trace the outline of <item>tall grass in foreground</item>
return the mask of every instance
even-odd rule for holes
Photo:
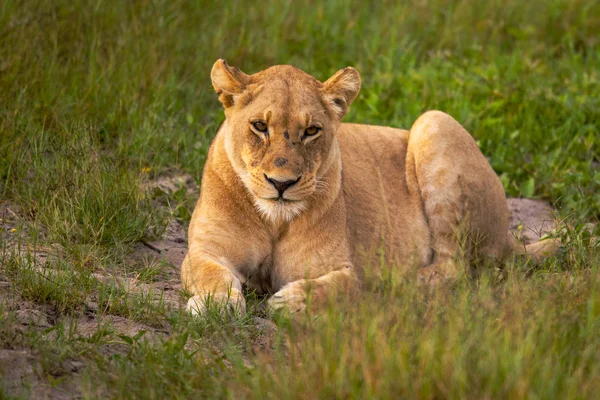
[[[484,278],[477,287],[454,291],[441,291],[430,297],[408,285],[401,285],[399,295],[387,295],[362,302],[346,314],[332,313],[306,331],[294,332],[289,340],[291,345],[286,356],[281,355],[273,362],[261,363],[259,369],[236,377],[249,386],[240,389],[245,396],[257,398],[394,398],[398,396],[413,398],[521,398],[525,397],[556,398],[591,397],[598,389],[599,343],[595,338],[600,322],[600,298],[596,280],[565,287],[563,280],[550,277],[535,284],[513,275],[502,287],[492,287]],[[539,285],[546,286],[541,292]]]
[[[597,334],[600,327],[600,286],[597,267],[583,269],[568,274],[546,271],[531,278],[515,265],[504,280],[487,273],[476,283],[465,281],[430,294],[411,281],[392,278],[390,286],[375,278],[359,303],[334,305],[324,315],[293,321],[279,320],[279,333],[275,341],[275,350],[252,348],[252,339],[239,334],[248,330],[213,315],[207,320],[218,319],[221,329],[193,341],[193,325],[179,326],[182,330],[160,345],[150,345],[143,341],[132,344],[125,359],[120,359],[101,374],[109,392],[120,398],[187,398],[192,396],[239,398],[473,398],[594,398],[600,387],[600,342]],[[586,261],[597,266],[598,252]],[[219,337],[221,345],[215,348],[211,343]]]

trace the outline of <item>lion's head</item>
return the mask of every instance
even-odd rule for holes
[[[224,125],[225,145],[229,160],[251,194],[258,209],[270,220],[290,220],[306,209],[309,199],[321,188],[326,189],[327,183],[323,178],[328,169],[340,159],[335,137],[340,121],[359,92],[360,86],[360,76],[354,68],[348,67],[339,71],[323,83],[295,67],[285,65],[272,67],[252,75],[248,75],[229,65],[223,60],[219,60],[214,64],[211,74],[212,82],[221,102],[225,108],[226,120]]]

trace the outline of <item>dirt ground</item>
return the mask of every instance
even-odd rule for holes
[[[509,229],[517,238],[528,244],[539,240],[545,234],[556,228],[556,217],[553,209],[546,201],[533,199],[507,198],[510,214]]]
[[[4,304],[5,310],[13,311],[17,321],[13,321],[15,340],[0,349],[0,390],[12,395],[27,395],[31,398],[76,398],[80,396],[77,391],[81,371],[86,364],[82,361],[72,361],[63,366],[60,371],[56,371],[55,382],[50,384],[47,377],[41,375],[40,357],[35,351],[19,345],[18,337],[25,335],[29,329],[50,329],[57,320],[49,308],[20,298],[0,269],[0,304]],[[94,273],[94,277],[102,282],[112,281],[130,291],[149,293],[163,297],[168,306],[176,308],[184,305],[178,269],[187,251],[186,230],[179,222],[172,220],[162,237],[154,241],[138,243],[129,257],[130,263],[145,263],[160,262],[169,264],[168,273],[152,283],[143,283],[132,277],[110,275],[105,271]],[[508,204],[511,212],[510,229],[519,239],[526,243],[538,240],[543,234],[555,228],[555,219],[552,208],[545,201],[537,200],[510,198]],[[26,236],[26,217],[17,205],[9,202],[1,202],[0,207],[0,251],[11,251],[26,252],[32,250],[18,248],[19,239]],[[132,336],[143,330],[147,332],[145,338],[151,340],[158,340],[168,337],[170,329],[167,323],[150,326],[117,315],[104,315],[102,323],[109,323],[116,333]],[[74,321],[78,335],[88,337],[98,330],[98,299],[92,294],[86,301],[85,311]],[[184,186],[197,196],[197,187],[189,175],[160,178],[146,187],[151,190],[174,191]],[[43,262],[52,257],[52,251],[37,250],[36,254],[37,260]],[[272,330],[272,321],[257,321]],[[114,348],[105,351],[120,351]]]

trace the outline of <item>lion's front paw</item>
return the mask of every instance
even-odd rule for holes
[[[205,314],[208,307],[211,303],[216,303],[219,305],[227,305],[230,312],[238,312],[242,314],[246,312],[246,307],[245,300],[242,293],[239,290],[233,289],[229,292],[222,292],[212,293],[205,295],[197,295],[190,298],[187,304],[187,310],[193,315],[201,315]]]
[[[306,308],[306,301],[307,297],[306,288],[306,282],[301,280],[300,281],[290,282],[272,296],[268,301],[269,306],[273,309],[277,310],[281,309],[285,309],[293,313],[304,311]]]

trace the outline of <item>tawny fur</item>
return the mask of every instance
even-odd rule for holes
[[[273,295],[269,302],[272,307],[297,311],[306,308],[307,292],[316,307],[332,295],[352,295],[358,289],[364,270],[378,268],[382,262],[408,270],[417,268],[420,278],[427,280],[456,277],[460,273],[454,260],[460,251],[501,259],[512,252],[545,254],[553,250],[552,245],[536,244],[528,248],[517,248],[508,230],[509,213],[502,185],[470,134],[450,116],[438,111],[426,112],[407,130],[339,122],[360,90],[359,72],[348,66],[323,83],[292,66],[275,66],[250,76],[217,60],[211,74],[212,82],[225,108],[226,119],[211,145],[203,174],[200,197],[189,227],[189,251],[182,265],[182,281],[193,296],[187,304],[192,312],[203,312],[207,297],[245,309],[242,287]],[[283,192],[283,199],[278,200],[279,192],[268,179],[297,182]],[[269,132],[260,132],[252,124],[263,120]],[[311,127],[319,128],[317,134],[308,137],[306,130]],[[460,242],[461,231],[468,240]]]

